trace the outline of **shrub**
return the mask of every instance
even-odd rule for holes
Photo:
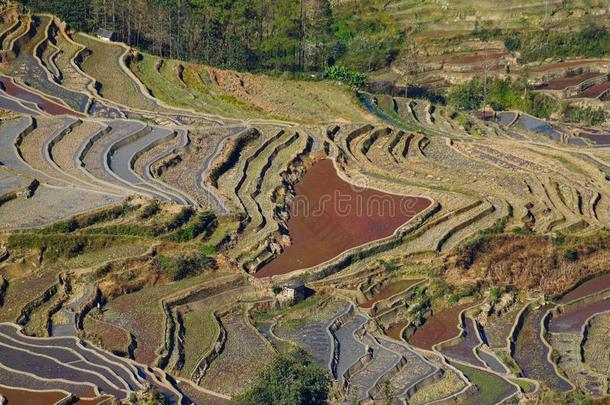
[[[202,244],[203,245],[199,245],[198,250],[199,253],[203,255],[212,256],[216,254],[217,254],[217,252],[216,247],[208,245]]]
[[[326,76],[330,79],[349,83],[353,87],[357,88],[361,88],[365,86],[368,82],[368,76],[362,73],[349,69],[342,65],[334,65],[326,70]]]
[[[587,125],[595,126],[601,124],[605,121],[605,114],[602,108],[597,109],[590,107],[581,107],[570,105],[563,107],[562,116],[564,121],[572,123],[579,123]]]
[[[506,49],[511,52],[514,52],[520,49],[521,45],[521,41],[517,35],[514,34],[509,36],[504,39],[504,44]]]
[[[69,258],[74,257],[86,251],[92,251],[101,249],[121,242],[121,239],[113,237],[93,235],[77,235],[73,234],[61,235],[42,235],[34,233],[17,233],[9,236],[7,244],[9,248],[16,249],[37,249],[41,251],[42,255],[45,260],[55,260],[59,258]]]
[[[207,211],[195,215],[186,225],[167,236],[167,239],[174,242],[186,242],[194,239],[198,236],[204,233],[209,236],[213,232],[217,225],[217,219],[214,213]],[[180,222],[184,219],[180,218],[175,222]]]
[[[181,211],[174,215],[171,219],[165,226],[165,231],[170,232],[182,226],[189,221],[192,216],[193,216],[195,212],[193,208],[189,207],[184,207]]]
[[[564,251],[564,258],[569,261],[573,262],[577,260],[578,258],[578,254],[576,250],[570,248]]]
[[[268,367],[262,371],[248,390],[236,400],[236,404],[259,405],[275,404],[296,405],[323,404],[327,402],[329,389],[331,381],[330,376],[325,368],[313,364],[312,357],[302,349],[295,349],[290,352],[278,355]]]
[[[43,234],[62,233],[70,233],[80,229],[85,228],[98,223],[118,218],[128,214],[137,208],[126,203],[124,204],[100,211],[75,217],[69,220],[59,222],[51,225],[39,231]]]
[[[139,218],[144,220],[152,217],[157,214],[160,210],[160,207],[158,201],[152,201],[150,204],[145,207],[141,213],[140,212]]]
[[[486,105],[490,105],[496,110],[502,110],[517,109],[541,118],[547,118],[560,107],[557,100],[552,97],[539,93],[528,91],[527,84],[523,81],[507,79],[487,79],[485,82],[475,77],[474,79],[454,87],[448,94],[447,99],[449,104],[455,109],[465,111],[474,111],[479,109]]]
[[[69,220],[56,223],[45,228],[42,231],[43,234],[62,233],[70,233],[78,229],[79,225],[76,219],[74,218]]]

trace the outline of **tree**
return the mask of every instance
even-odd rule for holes
[[[311,356],[301,349],[296,349],[284,354],[278,355],[267,368],[262,371],[248,390],[235,401],[239,404],[248,405],[263,405],[272,404],[295,405],[323,404],[327,400],[331,380],[327,371],[323,368],[313,364]]]

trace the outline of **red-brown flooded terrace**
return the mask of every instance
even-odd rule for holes
[[[563,90],[568,87],[575,86],[587,80],[597,77],[601,76],[601,73],[592,72],[588,72],[583,74],[558,78],[550,80],[547,82],[542,84],[539,88],[549,90]]]
[[[407,289],[417,283],[423,280],[421,279],[407,279],[401,280],[393,281],[389,283],[376,293],[372,297],[366,301],[360,304],[360,308],[371,308],[374,304],[387,298],[389,298]]]
[[[430,205],[431,201],[427,198],[399,196],[372,189],[357,187],[341,179],[338,175],[331,160],[321,160],[313,165],[300,182],[295,186],[296,196],[291,206],[291,216],[287,226],[293,243],[277,258],[256,273],[257,278],[289,273],[296,270],[308,268],[325,262],[352,248],[390,236],[401,226]]]
[[[424,323],[421,327],[417,328],[413,335],[408,342],[414,346],[428,350],[432,350],[433,346],[437,344],[457,336],[460,332],[459,324],[460,322],[459,314],[465,309],[475,306],[478,303],[465,303],[445,309],[433,314],[431,318]]]
[[[83,115],[59,104],[46,99],[35,93],[15,84],[9,77],[1,76],[0,78],[0,82],[6,93],[16,98],[34,103],[40,107],[43,110],[52,115],[64,115],[83,116]]]
[[[32,405],[52,405],[67,397],[67,394],[57,391],[36,391],[24,390],[16,388],[0,387],[0,393],[6,400],[7,404]]]
[[[579,94],[578,97],[592,98],[596,98],[600,97],[603,93],[609,90],[610,90],[610,81],[595,85],[588,88]]]
[[[586,281],[564,295],[558,302],[564,304],[607,289],[610,289],[610,273],[606,273]]]

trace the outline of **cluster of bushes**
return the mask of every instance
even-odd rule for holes
[[[568,261],[573,262],[577,261],[582,256],[586,256],[598,251],[605,251],[610,245],[610,234],[608,231],[604,230],[591,235],[583,236],[567,236],[560,233],[554,236],[551,240],[554,246],[556,247],[563,258]]]
[[[100,223],[116,219],[125,216],[139,208],[138,206],[133,206],[126,203],[124,204],[100,211],[83,215],[64,221],[58,222],[42,229],[41,233],[45,234],[62,233],[68,233]]]
[[[552,97],[542,94],[530,91],[524,80],[498,79],[491,79],[483,80],[476,78],[469,81],[457,86],[450,90],[447,97],[448,104],[457,110],[468,111],[478,110],[487,105],[491,106],[496,111],[516,109],[541,118],[547,118],[560,107],[558,101]]]
[[[40,251],[44,260],[55,260],[61,258],[68,258],[75,257],[87,251],[92,251],[102,249],[122,242],[121,238],[93,235],[83,235],[69,234],[65,235],[30,233],[16,233],[10,235],[7,244],[10,249],[36,249]]]
[[[456,304],[463,298],[469,297],[473,296],[477,294],[481,291],[482,284],[479,282],[473,284],[469,284],[461,286],[447,296],[447,302],[450,304]]]
[[[368,78],[365,74],[349,69],[342,65],[336,65],[331,67],[326,70],[326,75],[329,79],[349,83],[351,86],[359,89],[365,86],[368,82]]]
[[[210,235],[217,226],[218,222],[214,213],[207,211],[194,215],[186,224],[167,236],[167,240],[174,242],[186,242],[194,239],[202,234]]]
[[[32,239],[23,247],[42,247],[42,241],[51,240],[65,240],[67,245],[80,238],[67,238],[77,230],[85,240],[87,236],[125,236],[145,238],[154,238],[162,236],[167,241],[180,243],[190,241],[203,234],[210,236],[218,225],[217,217],[211,212],[196,213],[192,207],[185,207],[175,214],[165,223],[153,225],[149,225],[138,223],[114,224],[101,227],[87,228],[93,225],[125,216],[141,207],[126,204],[98,212],[77,217],[53,224],[39,231],[35,231],[30,234],[20,234],[23,240]],[[159,204],[151,201],[138,215],[139,219],[144,220],[156,215],[160,210]],[[70,248],[60,247],[60,251],[77,253],[79,249],[77,243]],[[53,235],[57,236],[54,238],[45,237]],[[66,256],[65,252],[60,254],[60,256]],[[16,244],[19,238],[14,238]]]
[[[572,123],[578,123],[595,126],[601,124],[605,121],[605,114],[603,109],[598,109],[590,107],[581,107],[572,105],[568,105],[563,107],[561,113],[564,121]]]
[[[189,277],[195,276],[205,271],[216,267],[216,261],[211,257],[198,252],[185,256],[174,256],[160,255],[155,257],[154,262],[155,268],[166,276],[172,281],[177,281]]]
[[[505,46],[509,51],[520,51],[519,63],[527,63],[537,61],[542,61],[548,58],[560,59],[570,57],[585,57],[594,58],[607,56],[610,52],[610,33],[606,27],[591,25],[580,31],[551,31],[547,30],[534,32],[527,32],[523,31],[513,33],[504,39]]]
[[[297,405],[320,404],[327,403],[331,381],[329,373],[322,367],[314,364],[311,355],[299,348],[278,355],[267,368],[262,371],[247,391],[235,400],[237,404],[259,405],[276,404]]]

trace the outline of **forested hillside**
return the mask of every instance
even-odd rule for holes
[[[99,28],[112,29],[121,41],[163,57],[192,61],[241,70],[320,71],[339,60],[359,70],[383,67],[395,55],[402,40],[402,32],[382,13],[369,13],[376,2],[364,2],[333,8],[328,0],[89,0],[23,0],[24,4],[36,12],[53,12],[70,23],[77,30],[92,32]]]

